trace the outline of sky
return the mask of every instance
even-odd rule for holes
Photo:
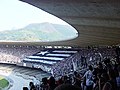
[[[38,8],[26,3],[22,2],[18,0],[0,0],[0,31],[8,30],[17,29],[21,28],[31,23],[37,23],[48,22],[52,23],[59,24],[67,25],[67,23],[52,15]]]

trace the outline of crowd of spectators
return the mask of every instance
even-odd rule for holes
[[[96,65],[97,63],[98,62],[104,60],[105,58],[109,58],[114,61],[115,60],[117,55],[116,52],[116,48],[114,47],[105,47],[99,48],[101,47],[97,48],[92,48],[88,47],[90,48],[80,48],[78,52],[79,53],[77,53],[66,59],[58,63],[54,64],[52,68],[53,74],[55,77],[58,76],[65,75],[70,73],[74,71],[81,70],[82,68],[86,68],[89,64],[92,65]]]
[[[23,59],[27,56],[33,55],[34,54],[39,51],[40,51],[40,49],[36,47],[32,46],[30,46],[24,45],[26,46],[18,45],[0,45],[0,62],[3,63],[9,63],[14,64],[21,63]]]
[[[108,58],[103,61],[104,62],[100,62],[95,66],[89,65],[86,69],[85,73],[77,72],[75,70],[73,74],[71,74],[62,76],[58,78],[52,77],[54,76],[48,77],[44,77],[42,80],[41,84],[38,86],[33,84],[31,85],[32,84],[28,85],[31,87],[23,87],[28,89],[22,89],[25,90],[120,90],[120,63],[119,65],[116,61],[116,63],[114,63]],[[71,89],[74,88],[76,89]],[[72,88],[69,88],[70,87]]]
[[[119,64],[120,56],[120,48],[119,50],[114,47],[101,47],[93,48],[90,47],[86,48],[80,48],[77,53],[73,55],[68,58],[57,63],[52,66],[52,75],[50,78],[46,77],[42,79],[42,82],[38,85],[34,85],[33,81],[32,83],[31,81],[29,87],[23,87],[23,90],[68,90],[66,89],[71,90],[73,88],[77,88],[73,90],[120,90],[120,62]],[[0,62],[13,63],[17,64],[18,63],[22,62],[23,59],[27,56],[29,56],[35,54],[35,53],[40,51],[40,49],[36,47],[32,46],[25,46],[17,45],[19,46],[11,45],[0,45]]]
[[[114,47],[106,47],[104,48],[94,48],[80,49],[79,52],[68,58],[60,62],[59,62],[54,66],[53,67],[53,76],[49,77],[44,77],[41,82],[40,85],[34,85],[32,86],[36,88],[28,87],[30,88],[26,87],[28,89],[22,89],[24,90],[120,90],[120,64],[119,62],[120,52],[119,50],[116,54],[116,48]]]

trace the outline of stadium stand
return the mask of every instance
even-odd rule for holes
[[[23,64],[27,66],[31,66],[35,68],[36,68],[40,67],[41,69],[50,73],[54,72],[52,70],[52,66],[53,66],[58,63],[66,59],[67,58],[71,57],[73,54],[77,53],[77,50],[67,49],[43,49],[45,50],[41,50],[41,51],[37,53],[32,55],[33,56],[28,56],[23,60]]]
[[[0,45],[0,52],[1,50],[0,55],[0,62],[3,63],[21,64],[23,59],[27,56],[31,55],[39,51],[40,48],[35,47],[35,46],[21,45]]]
[[[115,51],[116,51],[116,47],[100,47],[98,48],[81,48],[77,53],[70,57],[59,62],[55,65],[52,67],[55,69],[54,73],[54,77],[46,78],[46,77],[42,79],[42,82],[39,88],[40,89],[36,88],[36,90],[45,90],[43,89],[50,90],[64,90],[64,88],[67,89],[67,87],[65,88],[66,85],[74,85],[80,88],[78,89],[81,90],[119,90],[119,80],[120,82],[119,75],[119,69],[120,65],[116,58],[117,54]],[[51,87],[51,78],[53,78],[52,80],[53,82]],[[82,62],[82,59],[85,61],[87,62]],[[71,73],[71,69],[73,70]],[[108,86],[109,85],[111,86]],[[63,86],[65,87],[62,87]]]
[[[1,59],[0,70],[4,73],[12,72],[15,75],[19,77],[21,77],[25,79],[32,80],[34,84],[34,86],[33,87],[29,87],[27,88],[32,88],[34,87],[34,90],[41,90],[45,88],[44,85],[45,84],[44,81],[45,80],[48,90],[52,90],[58,86],[62,84],[66,84],[75,85],[79,86],[80,90],[84,90],[84,88],[88,88],[87,90],[90,88],[99,88],[97,87],[104,88],[108,88],[107,85],[107,81],[111,81],[111,78],[113,82],[115,77],[117,80],[117,86],[111,85],[112,87],[110,88],[116,88],[113,90],[120,90],[118,89],[119,85],[119,69],[118,69],[120,64],[119,63],[119,57],[120,59],[119,51],[119,47],[115,46],[94,47],[76,48],[68,49],[60,48],[62,49],[57,49],[51,48],[53,49],[42,48],[42,49],[30,46],[9,46],[3,45],[5,46],[1,46],[1,55],[4,53],[4,54],[8,55],[15,56],[19,57],[19,63],[16,58],[12,58],[14,62],[15,63],[11,63],[11,59],[7,57],[3,57],[1,56]],[[106,74],[110,76],[109,77],[106,82],[105,80],[104,83],[104,85],[99,86],[98,84],[99,80],[103,80],[103,79]],[[36,78],[39,82],[40,83],[35,83],[33,78],[32,77]],[[89,84],[87,80],[91,78],[91,82],[93,84]],[[111,71],[117,76],[111,76]],[[88,72],[89,74],[90,72],[90,76],[89,78],[86,76]],[[45,71],[49,73],[47,73],[43,72]],[[7,61],[4,59],[5,58],[7,59]],[[52,77],[52,81],[50,81],[51,79]],[[19,52],[16,51],[20,50],[19,51]],[[89,68],[92,67],[92,69]],[[52,84],[49,83],[51,82]]]

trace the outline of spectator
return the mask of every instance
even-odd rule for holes
[[[60,85],[53,90],[82,90],[78,87],[70,84],[63,84],[61,85]]]
[[[33,82],[30,82],[29,84],[30,90],[36,90],[35,86],[34,86]]]
[[[115,74],[113,70],[111,68],[108,72],[109,79],[104,85],[102,90],[117,90],[117,85],[115,77]]]
[[[55,79],[52,75],[49,80],[49,90],[54,90],[57,85],[55,83]]]
[[[93,73],[92,72],[93,68],[90,64],[89,68],[88,72],[87,70],[83,77],[87,78],[86,79],[86,90],[92,90],[93,88],[93,82],[94,84],[93,79]]]
[[[70,84],[71,83],[69,77],[66,75],[62,77],[63,83],[66,84]]]
[[[40,86],[40,90],[49,90],[49,86],[47,78],[45,77],[46,78],[42,78],[42,84]]]
[[[120,64],[117,69],[118,69],[119,76],[117,77],[116,78],[117,86],[118,90],[120,90]]]
[[[81,88],[81,78],[80,74],[79,74],[76,72],[74,72],[74,85],[75,85]]]
[[[28,88],[27,87],[23,87],[23,90],[28,90]]]
[[[109,77],[107,73],[103,73],[98,75],[99,83],[98,81],[99,89],[99,90],[103,90],[102,89],[104,85],[109,79]]]

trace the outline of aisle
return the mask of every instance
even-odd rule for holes
[[[26,86],[28,87],[30,81],[31,82],[33,80],[28,80],[18,76],[12,74],[8,76],[10,77],[9,78],[13,80],[13,86],[8,90],[22,90],[23,87]]]
[[[1,72],[0,71],[0,75],[1,75],[5,76],[8,81],[10,82],[10,86],[12,86],[8,89],[11,90],[22,90],[22,89],[24,86],[29,87],[29,82],[33,81],[31,82],[37,82],[35,78],[33,77],[29,77],[25,75],[21,75],[12,73],[8,72],[10,73],[6,72],[8,73],[3,72],[5,73]]]

